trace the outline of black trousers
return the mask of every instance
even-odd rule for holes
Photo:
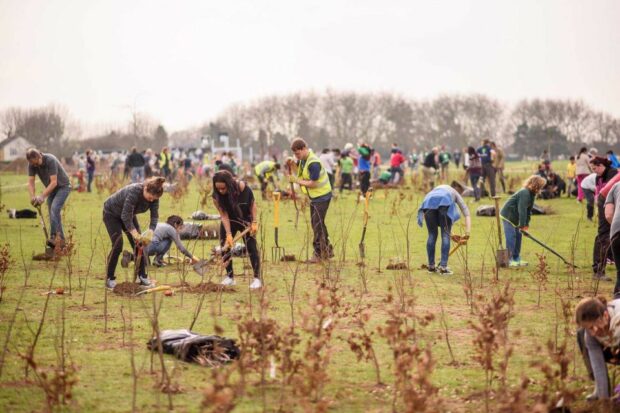
[[[331,244],[330,244],[328,232],[325,222],[326,216],[329,206],[331,200],[320,202],[310,202],[311,223],[314,235],[313,240],[314,257],[327,258],[333,256],[333,249]]]
[[[586,189],[582,189],[585,196],[587,205],[586,204],[587,212],[587,219],[592,220],[594,216],[594,192],[590,190]]]
[[[593,250],[593,261],[592,268],[594,274],[602,275],[605,274],[607,259],[610,253],[610,225],[605,218],[603,201],[598,203],[598,228]]]
[[[620,233],[617,232],[612,238],[610,242],[611,250],[613,255],[614,261],[616,264],[616,283],[614,289],[614,296],[616,293],[620,293]]]
[[[111,251],[108,256],[107,271],[107,278],[114,280],[115,278],[115,271],[118,261],[119,256],[123,249],[123,240],[122,236],[124,232],[133,249],[134,257],[137,257],[136,245],[131,235],[123,223],[121,219],[105,213],[103,215],[103,221],[109,234],[112,245]],[[141,260],[140,258],[138,273],[139,276],[146,277],[146,258],[143,254]],[[136,217],[134,215],[133,224],[137,231],[140,232],[140,228]]]
[[[255,236],[247,234],[242,238],[245,244],[249,255],[250,261],[253,271],[255,277],[260,277],[260,258],[257,246],[257,242]],[[246,227],[243,223],[230,221],[230,226],[233,237],[235,233],[243,231]],[[233,269],[233,261],[231,257],[228,261],[226,268],[227,276],[232,277],[234,276]],[[220,244],[222,247],[225,243],[226,237],[226,232],[222,223],[220,226]]]
[[[352,175],[349,173],[342,173],[341,175],[340,188],[340,192],[342,193],[345,186],[347,186],[348,190],[352,190]]]
[[[489,183],[490,191],[491,196],[496,196],[496,171],[494,167],[493,167],[491,163],[487,163],[482,165],[482,175],[484,179],[484,184]]]
[[[370,187],[370,171],[363,171],[359,173],[360,185],[360,189],[363,195],[365,196],[367,191]]]

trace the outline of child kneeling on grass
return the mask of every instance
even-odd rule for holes
[[[523,187],[509,198],[502,208],[500,214],[503,221],[503,225],[507,248],[511,255],[509,263],[509,267],[515,267],[526,266],[529,264],[522,260],[520,255],[522,240],[522,235],[521,230],[527,231],[531,216],[532,210],[536,196],[546,184],[546,179],[536,175],[532,175],[524,182]]]
[[[593,393],[587,396],[587,400],[608,399],[610,395],[610,382],[606,363],[620,364],[620,358],[618,353],[620,349],[620,298],[607,303],[603,298],[592,297],[583,299],[576,305],[575,319],[578,326],[577,337],[578,344],[587,370],[591,379],[595,380],[595,389]]]
[[[166,223],[158,223],[154,231],[151,242],[145,247],[144,252],[146,256],[154,256],[153,265],[160,267],[164,266],[163,257],[169,250],[173,242],[177,245],[178,250],[190,259],[192,264],[196,263],[200,260],[186,249],[180,239],[179,233],[183,227],[185,221],[179,216],[173,215],[168,217]],[[133,260],[133,255],[127,251],[123,251],[123,258],[121,263],[123,267],[127,267],[129,262]]]

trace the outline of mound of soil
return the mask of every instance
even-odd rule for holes
[[[221,292],[229,293],[236,292],[235,287],[229,286],[224,286],[211,282],[204,283],[200,283],[194,286],[188,285],[186,291],[193,293],[201,293],[218,292],[223,291]]]
[[[294,254],[287,254],[283,256],[282,256],[280,260],[281,261],[296,261],[296,258]]]
[[[118,295],[126,297],[136,296],[134,295],[144,289],[144,287],[138,284],[130,282],[123,282],[119,283],[114,287],[113,292]]]
[[[58,255],[49,255],[45,253],[41,253],[39,254],[33,255],[32,260],[39,261],[56,261],[60,260],[60,256]]]

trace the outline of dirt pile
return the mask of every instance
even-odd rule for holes
[[[113,292],[118,295],[126,297],[136,296],[134,295],[144,289],[144,287],[138,284],[130,282],[123,282],[119,283],[114,287]]]

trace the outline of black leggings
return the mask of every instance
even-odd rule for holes
[[[616,264],[616,283],[614,289],[614,295],[620,292],[620,232],[616,232],[611,239],[611,252],[612,250],[614,260]]]
[[[359,173],[360,185],[360,187],[361,193],[365,196],[370,186],[370,171],[363,171]]]
[[[257,242],[255,236],[247,234],[243,238],[245,244],[248,252],[254,275],[256,278],[260,277],[260,258],[257,246]],[[233,236],[238,232],[242,231],[247,227],[243,224],[231,221],[230,223],[231,231]],[[227,277],[228,276],[232,278],[234,274],[233,271],[233,261],[231,257],[228,261],[226,268]],[[222,223],[220,226],[220,243],[223,247],[225,243],[226,237],[226,232]]]
[[[341,175],[340,188],[340,192],[342,193],[345,186],[349,189],[347,190],[352,190],[352,177],[350,173],[342,173]]]
[[[105,213],[103,215],[103,221],[109,234],[112,245],[111,251],[108,256],[107,271],[107,278],[113,280],[115,279],[115,271],[118,261],[119,256],[123,249],[123,241],[122,234],[125,233],[133,249],[134,257],[137,257],[136,245],[131,235],[123,223],[121,219]],[[145,263],[146,259],[143,255],[139,263],[138,276],[147,277]],[[140,232],[140,228],[136,217],[134,215],[133,220],[133,224],[137,231]]]

